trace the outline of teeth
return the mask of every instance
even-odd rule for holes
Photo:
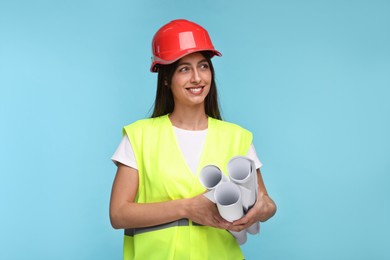
[[[189,90],[193,93],[197,93],[201,91],[203,89],[200,87],[198,88],[190,88]]]

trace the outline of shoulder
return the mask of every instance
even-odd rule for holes
[[[124,126],[123,131],[124,133],[135,132],[152,129],[156,129],[156,127],[161,125],[162,123],[166,121],[167,115],[163,116],[162,116],[154,118],[147,118],[138,120],[126,126]]]
[[[236,132],[240,132],[250,134],[251,136],[251,132],[243,127],[237,124],[231,122],[219,120],[218,119],[210,118],[210,121],[215,127],[220,129],[221,130]]]
[[[209,132],[211,139],[215,141],[216,147],[220,147],[221,144],[227,152],[227,150],[234,153],[229,154],[233,156],[235,154],[245,155],[247,152],[253,139],[252,133],[248,130],[237,124],[225,121],[218,120],[212,119],[209,126]]]

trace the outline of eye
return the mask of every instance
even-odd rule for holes
[[[203,63],[201,64],[200,65],[200,69],[204,70],[208,70],[210,67],[208,63]]]
[[[187,66],[183,66],[178,68],[178,72],[186,72],[190,70],[191,69]]]

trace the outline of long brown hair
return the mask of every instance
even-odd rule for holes
[[[158,70],[158,75],[156,95],[155,99],[153,112],[151,116],[152,118],[164,115],[172,112],[174,108],[174,101],[172,92],[170,87],[172,78],[175,71],[178,65],[179,61],[174,62],[174,63],[166,65],[159,65]],[[209,92],[205,99],[205,111],[208,116],[218,119],[222,120],[219,106],[218,99],[217,89],[215,81],[215,74],[213,66],[211,60],[211,55],[209,51],[200,52],[205,58],[209,64],[212,75],[212,78]]]

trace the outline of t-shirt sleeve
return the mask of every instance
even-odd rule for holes
[[[262,164],[259,159],[256,153],[255,147],[254,147],[253,143],[252,143],[248,151],[247,156],[248,158],[252,159],[255,163],[256,169],[258,169],[262,167]]]
[[[111,159],[117,166],[119,162],[127,166],[131,167],[135,169],[138,169],[136,162],[134,153],[129,139],[127,135],[124,135],[121,141],[113,155]]]

